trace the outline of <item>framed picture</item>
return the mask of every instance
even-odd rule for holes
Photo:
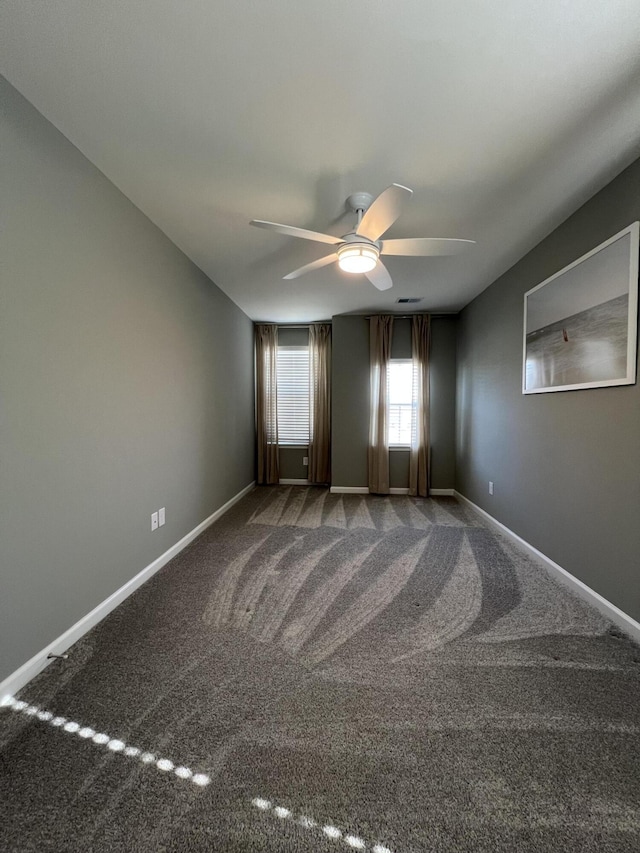
[[[638,298],[638,263],[640,222],[635,222],[526,293],[524,303],[523,368],[523,394],[531,394],[630,384],[636,382],[636,353]]]

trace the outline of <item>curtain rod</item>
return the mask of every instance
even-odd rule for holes
[[[385,316],[390,316],[396,319],[410,319],[415,316],[419,316],[429,314],[432,318],[453,317],[457,316],[457,313],[442,313],[420,312],[416,312],[408,315],[403,315],[391,314]],[[349,315],[352,316],[360,316],[364,319],[368,320],[375,316],[381,316],[379,313],[374,315]]]
[[[303,329],[308,328],[313,325],[322,325],[331,324],[331,321],[323,321],[319,322],[313,322],[305,324],[285,324],[279,323],[271,324],[279,327],[277,328]]]
[[[279,328],[302,329],[306,329],[313,325],[320,325],[333,324],[331,319],[326,321],[314,321],[306,324],[280,323],[269,323],[258,321],[254,321],[254,325],[275,325]],[[403,315],[393,314],[389,315],[396,319],[410,319],[415,316],[419,316],[422,314],[430,314],[431,318],[453,317],[457,316],[458,312],[439,313],[423,312],[414,312],[413,314]],[[367,320],[374,316],[380,316],[379,314],[373,315],[366,315],[353,314],[349,315],[338,315],[341,317],[358,317]]]

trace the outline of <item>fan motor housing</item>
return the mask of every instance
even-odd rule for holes
[[[362,247],[373,248],[379,253],[380,251],[380,243],[375,241],[370,240],[367,238],[354,232],[350,232],[341,238],[341,245],[353,245],[357,246],[359,243]]]

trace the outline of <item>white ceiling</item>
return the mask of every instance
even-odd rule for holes
[[[3,74],[254,320],[308,321],[346,312],[393,310],[397,297],[421,296],[420,310],[459,310],[640,153],[640,2],[634,0],[283,0],[2,0],[0,48]],[[282,281],[282,275],[327,253],[327,247],[249,227],[250,218],[266,219],[341,235],[354,224],[343,204],[356,189],[377,194],[394,181],[413,188],[414,197],[386,237],[423,236],[471,238],[479,243],[466,257],[387,259],[395,288],[381,294],[362,276],[347,276],[333,265],[293,281]]]

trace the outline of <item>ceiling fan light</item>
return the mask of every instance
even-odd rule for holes
[[[364,246],[346,246],[338,251],[338,264],[343,271],[350,273],[364,273],[373,269],[376,265],[378,260],[379,254],[374,247]]]

